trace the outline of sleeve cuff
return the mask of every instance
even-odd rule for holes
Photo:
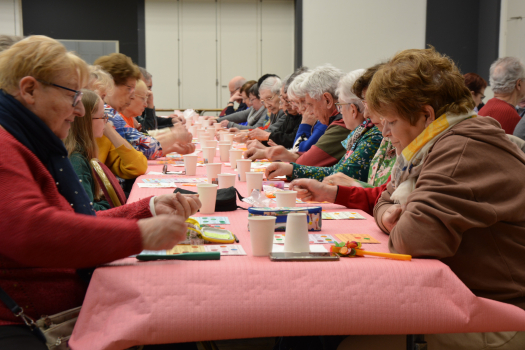
[[[149,204],[150,211],[153,217],[157,216],[156,215],[155,206],[155,196],[154,196],[152,197],[151,198]]]

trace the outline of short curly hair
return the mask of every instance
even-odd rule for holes
[[[432,46],[428,49],[411,49],[397,53],[392,59],[376,72],[367,91],[366,98],[369,108],[381,115],[386,111],[395,111],[401,117],[407,120],[414,126],[418,119],[418,115],[425,105],[431,106],[434,110],[436,118],[445,113],[458,114],[465,114],[474,108],[475,104],[469,89],[465,85],[464,78],[455,64],[450,58],[435,51]]]
[[[116,85],[124,85],[129,78],[134,78],[138,80],[142,77],[139,69],[137,65],[135,65],[129,57],[123,54],[119,53],[113,53],[106,56],[102,56],[97,59],[93,64],[99,66],[111,75]]]
[[[372,79],[374,75],[379,69],[385,65],[385,63],[380,63],[366,69],[365,73],[357,79],[352,87],[352,91],[358,98],[364,99],[363,91],[368,88]]]

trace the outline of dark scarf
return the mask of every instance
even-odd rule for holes
[[[59,192],[72,206],[75,212],[88,215],[95,215],[95,212],[84,189],[79,180],[68,157],[68,153],[63,143],[38,116],[31,112],[12,96],[0,89],[0,125],[22,144],[35,154],[48,170],[55,181]]]

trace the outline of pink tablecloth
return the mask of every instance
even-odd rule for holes
[[[474,296],[446,265],[436,260],[416,259],[410,262],[396,261],[370,257],[342,259],[338,262],[271,262],[268,258],[252,257],[245,210],[215,214],[228,215],[231,222],[230,228],[236,233],[248,256],[221,257],[221,261],[170,261],[137,263],[135,259],[124,259],[111,266],[96,269],[70,344],[74,350],[93,349],[123,349],[134,345],[257,337],[313,335],[376,334],[418,334],[525,330],[525,312],[517,307]],[[367,250],[387,251],[388,237],[379,230],[371,217],[361,212],[368,220],[355,220],[323,221],[323,234],[349,233],[370,233],[382,243],[365,245]],[[140,189],[133,187],[130,202],[149,195],[172,192],[173,189]],[[237,183],[241,194],[245,194],[245,183]],[[342,207],[334,205],[322,205],[328,210]],[[198,168],[201,175],[204,169]]]

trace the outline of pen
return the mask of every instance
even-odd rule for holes
[[[239,240],[235,234],[233,234],[234,238],[235,238],[235,242],[238,243],[239,243]]]

